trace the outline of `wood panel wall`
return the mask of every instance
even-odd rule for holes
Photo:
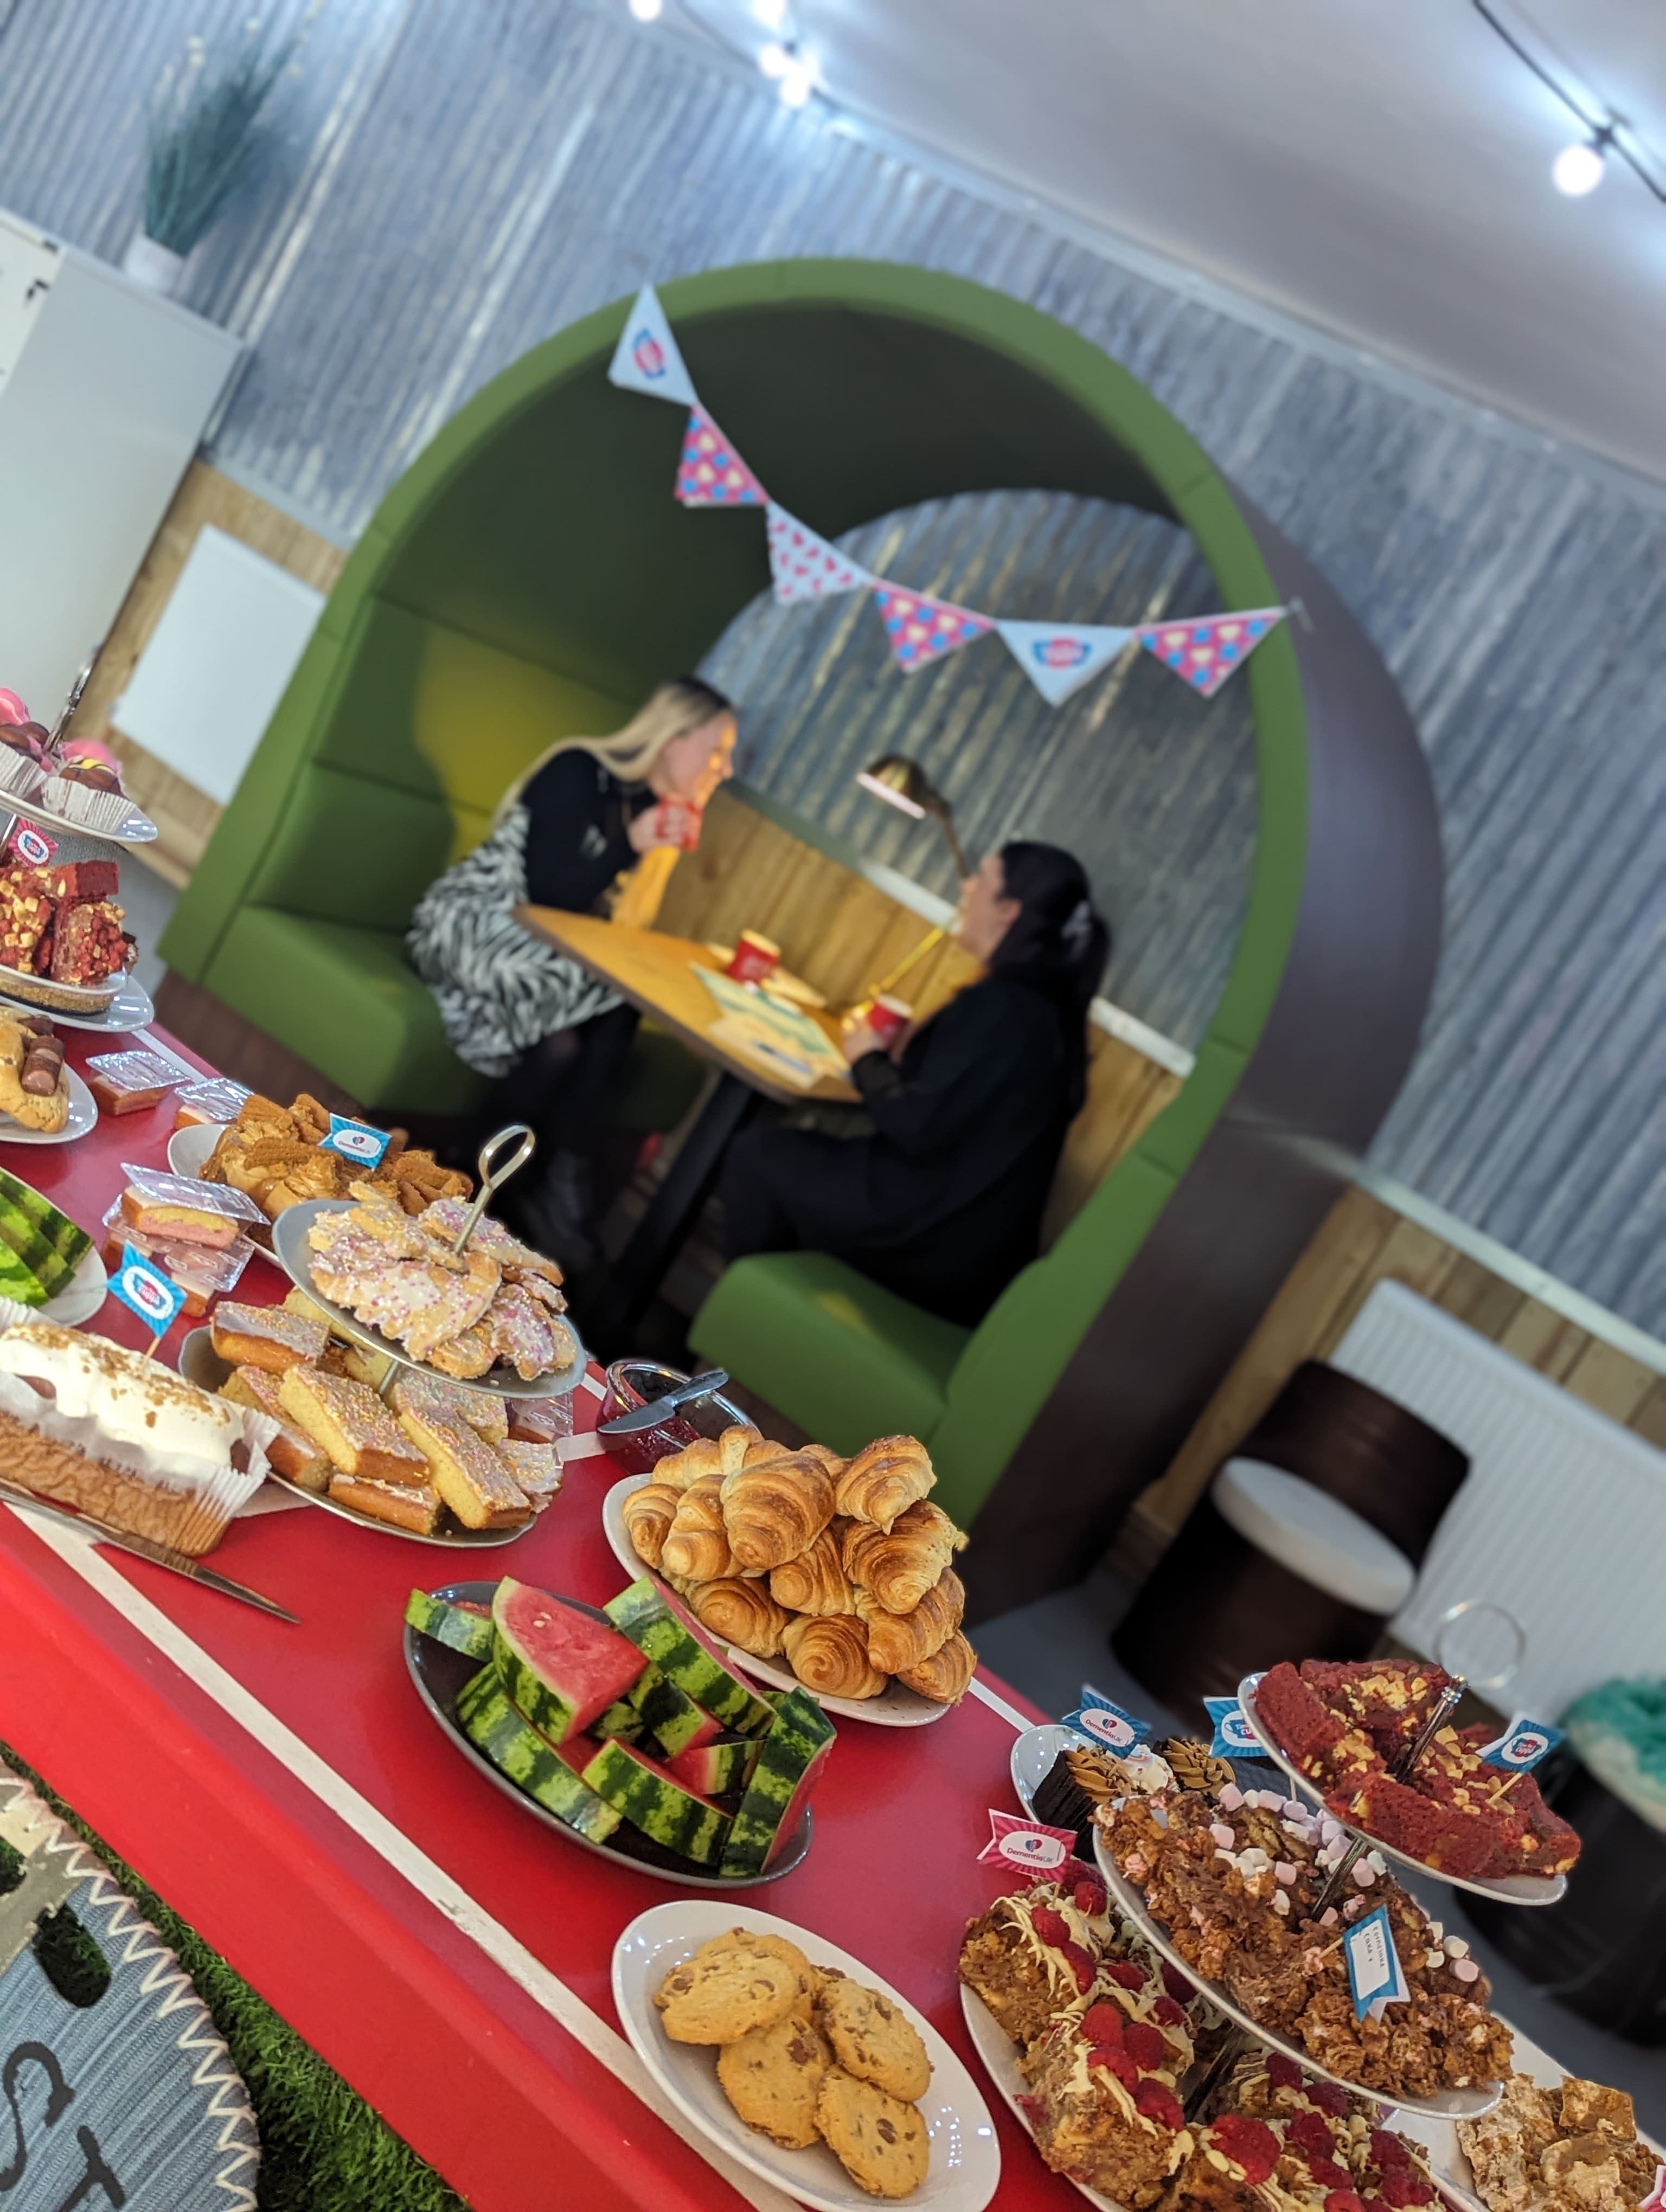
[[[1339,1200],[1292,1272],[1165,1474],[1139,1498],[1116,1552],[1116,1564],[1132,1576],[1142,1572],[1179,1528],[1220,1463],[1249,1432],[1301,1360],[1329,1357],[1377,1281],[1399,1281],[1600,1411],[1660,1446],[1666,1447],[1666,1376],[1357,1188]]]
[[[145,556],[110,634],[73,726],[77,734],[104,738],[121,759],[128,792],[159,825],[159,839],[144,854],[145,863],[179,887],[186,882],[222,811],[218,804],[106,723],[110,705],[125,690],[169,598],[196,538],[204,526],[216,526],[322,592],[330,590],[346,560],[346,552],[198,460],[188,470]]]
[[[708,810],[699,849],[679,861],[659,911],[659,926],[674,934],[730,944],[744,927],[760,931],[781,945],[784,963],[836,1004],[855,1000],[929,935],[928,925],[859,874],[791,834],[730,793],[720,793]],[[1049,1241],[1070,1219],[1104,1175],[1177,1092],[1181,1079],[1097,1027],[1091,1029],[1088,1099],[1069,1133],[1045,1228]],[[974,962],[946,939],[933,946],[895,988],[921,1016],[933,1012],[976,971]]]

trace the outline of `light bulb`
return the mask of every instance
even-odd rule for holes
[[[801,59],[792,57],[780,78],[778,90],[781,101],[790,108],[801,109],[808,104],[815,88],[814,72],[809,64]]]
[[[632,16],[640,22],[648,23],[657,20],[662,13],[663,0],[628,0],[629,9]]]
[[[1553,180],[1558,190],[1568,197],[1584,197],[1595,190],[1603,179],[1606,166],[1601,144],[1580,141],[1564,149],[1555,160],[1552,171]]]
[[[773,82],[782,79],[792,66],[792,57],[787,48],[778,41],[771,41],[764,46],[758,53],[758,65],[764,76]]]
[[[768,29],[779,33],[786,28],[789,13],[788,0],[753,0],[753,13],[757,20]]]

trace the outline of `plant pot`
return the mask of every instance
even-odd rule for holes
[[[135,234],[122,262],[122,272],[138,286],[163,296],[171,296],[177,289],[185,263],[185,258],[149,236],[142,229]]]

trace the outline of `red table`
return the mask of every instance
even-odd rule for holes
[[[400,1620],[410,1586],[504,1572],[599,1603],[625,1581],[601,1533],[599,1504],[618,1470],[594,1456],[571,1463],[562,1494],[526,1537],[485,1558],[413,1545],[302,1505],[234,1524],[213,1562],[301,1615],[296,1628],[44,1524],[0,1514],[0,1734],[480,2212],[530,2212],[556,2201],[668,2211],[788,2201],[717,2154],[664,2103],[619,2033],[608,1989],[611,1948],[627,1922],[677,1891],[569,1847],[519,1811],[443,1742],[406,1679]],[[845,1947],[904,1990],[983,2078],[962,2025],[953,1967],[963,1923],[1000,1890],[1000,1876],[973,1863],[988,1834],[986,1808],[1016,1808],[1006,1766],[1015,1729],[1037,1716],[988,1679],[938,1725],[904,1732],[845,1721],[814,1800],[814,1846],[792,1875],[746,1898]],[[0,1159],[93,1230],[122,1184],[122,1162],[161,1163],[173,1116],[172,1101],[56,1148],[0,1145]],[[1001,2208],[1073,2205],[1076,2192],[1047,2171],[986,2083],[1002,2143]],[[237,1295],[276,1300],[288,1284],[272,1264],[255,1259]],[[129,1345],[144,1340],[138,1321],[112,1300],[91,1326]],[[71,1063],[113,1042],[72,1032]],[[597,1397],[579,1392],[576,1425],[594,1426]]]

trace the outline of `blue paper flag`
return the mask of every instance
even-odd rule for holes
[[[1124,1754],[1151,1737],[1152,1724],[1136,1718],[1118,1704],[1088,1684],[1083,1684],[1079,1707],[1064,1716],[1064,1724],[1079,1731],[1102,1747],[1117,1754]]]
[[[1237,1698],[1216,1697],[1203,1699],[1214,1729],[1210,1752],[1214,1755],[1263,1759],[1267,1756],[1250,1728]]]
[[[124,1244],[121,1263],[109,1286],[112,1294],[141,1318],[157,1336],[165,1333],[186,1302],[186,1291],[167,1273],[129,1244]]]
[[[319,1149],[334,1152],[354,1165],[374,1170],[380,1163],[391,1142],[390,1134],[359,1121],[331,1113],[330,1133],[320,1143]]]
[[[1484,1747],[1480,1754],[1485,1762],[1515,1772],[1530,1770],[1564,1739],[1562,1730],[1529,1720],[1526,1716],[1517,1716],[1503,1736]]]
[[[1343,1936],[1343,1948],[1356,2019],[1363,2019],[1375,2008],[1380,2019],[1380,2008],[1389,2002],[1406,2001],[1410,1994],[1394,1942],[1386,1906],[1379,1906],[1356,1923]]]

